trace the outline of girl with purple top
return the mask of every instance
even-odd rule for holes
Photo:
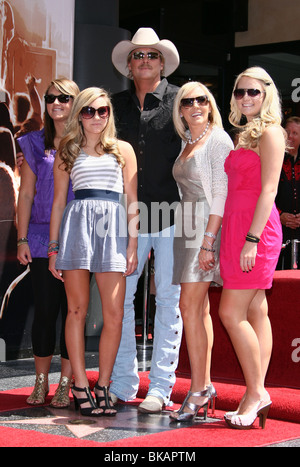
[[[61,351],[61,376],[60,383],[53,399],[51,405],[57,408],[63,408],[70,405],[69,392],[72,375],[72,370],[69,360],[64,337],[64,328],[67,311],[67,303],[63,283],[54,278],[48,269],[48,251],[50,218],[54,192],[53,166],[57,149],[63,134],[65,126],[73,104],[73,99],[79,92],[78,86],[71,80],[64,78],[52,81],[45,94],[45,104],[44,129],[30,133],[18,139],[19,144],[24,155],[24,161],[21,168],[21,184],[18,205],[18,259],[23,266],[30,264],[30,268],[34,294],[35,309],[32,330],[32,341],[36,372],[36,381],[34,390],[26,402],[31,405],[38,405],[43,404],[49,391],[48,376],[56,341],[56,322],[61,309],[62,314]],[[73,193],[70,185],[67,199],[73,199]]]

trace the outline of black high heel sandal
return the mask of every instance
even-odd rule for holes
[[[87,387],[83,388],[79,388],[75,386],[72,387],[72,392],[74,400],[75,406],[75,410],[80,410],[81,415],[86,416],[95,417],[99,417],[103,415],[103,412],[93,412],[98,409],[98,408],[93,397],[91,393],[90,388]],[[78,398],[78,397],[74,395],[74,391],[79,392],[84,392],[86,396],[86,398]],[[81,405],[88,402],[89,402],[91,406],[91,407],[82,408]]]
[[[98,383],[95,384],[94,390],[96,401],[98,408],[102,409],[103,411],[103,415],[106,416],[115,416],[117,413],[111,398],[109,394],[109,386],[106,386],[102,387],[98,385]],[[95,391],[96,390],[101,391],[103,392],[103,396],[98,396]],[[101,405],[102,402],[105,402],[105,405]],[[108,412],[112,410],[116,411],[114,412]]]

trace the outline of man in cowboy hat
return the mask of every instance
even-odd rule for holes
[[[178,91],[177,87],[169,84],[165,77],[174,72],[179,64],[179,54],[173,43],[167,40],[160,40],[152,28],[140,28],[130,41],[122,41],[115,46],[112,53],[112,61],[117,70],[122,74],[133,80],[134,86],[131,91],[125,91],[113,96],[113,102],[119,138],[130,142],[135,150],[138,166],[138,195],[140,206],[140,232],[138,240],[138,274],[127,277],[122,338],[112,377],[111,391],[115,400],[119,398],[125,401],[134,399],[139,386],[136,353],[134,297],[136,291],[138,279],[142,272],[150,251],[154,249],[155,265],[156,309],[153,350],[150,375],[150,384],[147,396],[139,407],[140,412],[152,413],[160,412],[164,404],[168,404],[174,383],[182,334],[182,323],[179,308],[180,287],[172,285],[173,263],[174,207],[179,199],[177,186],[172,175],[172,168],[175,160],[179,154],[181,145],[180,140],[174,129],[172,117],[173,101]]]

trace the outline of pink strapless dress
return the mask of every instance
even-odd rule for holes
[[[228,192],[222,226],[220,257],[220,270],[224,289],[271,289],[274,273],[282,246],[282,229],[278,212],[274,203],[269,219],[261,236],[258,248],[255,266],[250,273],[244,273],[240,267],[240,254],[245,242],[245,238],[250,228],[256,206],[261,190],[261,167],[260,158],[256,152],[248,149],[241,148],[230,153],[225,162],[225,170],[228,176]]]

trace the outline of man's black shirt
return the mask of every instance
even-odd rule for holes
[[[139,102],[134,90],[122,92],[114,95],[112,99],[119,139],[129,142],[133,147],[137,158],[138,172],[138,199],[148,207],[148,232],[150,232],[151,220],[151,203],[159,203],[166,202],[170,205],[179,200],[178,187],[172,175],[173,165],[180,152],[181,141],[175,130],[172,116],[174,99],[178,91],[177,87],[168,83],[164,78],[154,92],[146,95],[143,110],[141,111]],[[174,224],[174,215],[172,211],[169,219],[161,219],[157,228],[157,222],[152,220],[152,231],[156,231]]]

